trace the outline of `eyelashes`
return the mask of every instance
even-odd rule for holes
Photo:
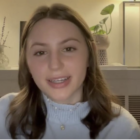
[[[64,49],[64,52],[72,52],[76,50],[76,48],[72,47],[68,47]]]
[[[66,47],[68,48],[64,48],[63,51],[64,52],[73,52],[77,50],[75,47]],[[34,53],[35,56],[39,56],[46,55],[48,53],[45,51],[38,51]]]
[[[39,56],[47,54],[47,52],[43,51],[39,51],[34,54],[35,56]]]

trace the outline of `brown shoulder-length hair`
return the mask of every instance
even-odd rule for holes
[[[89,68],[88,66],[86,77],[85,76],[83,91],[84,101],[88,101],[91,108],[89,113],[81,122],[86,125],[89,130],[89,134],[92,139],[96,138],[101,130],[117,115],[113,113],[111,103],[116,101],[115,100],[114,96],[110,93],[99,68],[97,60],[96,51],[89,28],[83,19],[73,10],[67,6],[60,4],[54,4],[50,7],[44,6],[38,8],[33,14],[29,20],[26,24],[22,36],[21,45],[22,49],[21,50],[21,54],[19,62],[19,72],[18,79],[20,90],[19,94],[14,98],[10,105],[9,110],[8,118],[9,130],[12,138],[18,138],[18,135],[22,134],[25,138],[32,139],[42,138],[45,132],[46,128],[46,123],[47,109],[40,90],[37,86],[32,78],[27,65],[26,58],[26,49],[27,39],[33,27],[36,23],[42,19],[47,18],[62,20],[66,20],[71,22],[75,24],[80,30],[84,37],[87,44],[89,55]]]

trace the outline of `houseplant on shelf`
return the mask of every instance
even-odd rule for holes
[[[5,44],[9,33],[9,31],[5,37],[5,39],[3,39],[4,37],[4,33],[5,25],[6,17],[4,17],[3,26],[2,27],[2,31],[0,37],[0,69],[4,69],[8,67],[9,61],[8,57],[4,54],[4,48],[8,46],[5,46]]]
[[[106,22],[108,19],[108,17],[106,17],[100,21],[97,25],[90,27],[90,29],[93,33],[93,39],[98,50],[98,54],[99,64],[102,65],[108,65],[107,51],[107,47],[108,48],[110,43],[109,41],[108,34],[111,32],[112,28],[112,19],[111,15],[114,9],[114,4],[111,4],[107,6],[101,11],[101,13],[99,14],[104,15],[110,15],[110,26],[109,30],[108,30]]]

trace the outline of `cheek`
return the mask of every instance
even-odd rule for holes
[[[45,72],[42,72],[46,70],[44,70],[46,66],[45,65],[45,64],[40,61],[33,59],[28,59],[27,62],[29,69],[33,77],[36,77],[40,76],[41,78],[41,75]]]
[[[84,74],[86,71],[88,64],[88,60],[87,55],[83,56],[85,55],[80,55],[78,56],[77,54],[77,56],[70,58],[72,59],[66,60],[65,58],[65,65],[70,73],[73,73],[75,75]]]

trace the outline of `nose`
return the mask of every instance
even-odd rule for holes
[[[63,61],[60,53],[58,52],[52,52],[51,54],[50,52],[49,58],[49,62],[48,66],[50,70],[54,71],[59,70],[63,68]]]

